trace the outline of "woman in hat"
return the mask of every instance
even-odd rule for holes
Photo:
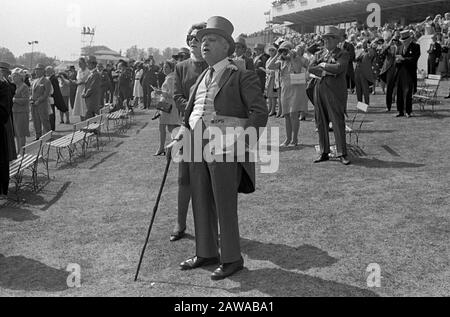
[[[302,53],[302,50],[294,51],[292,43],[285,41],[280,47],[276,58],[271,61],[268,65],[269,69],[280,71],[281,85],[281,104],[282,114],[285,118],[286,130],[287,136],[285,142],[280,146],[298,146],[298,136],[300,125],[300,112],[307,111],[308,103],[306,92],[306,71],[308,67],[308,60],[298,53]],[[293,82],[295,77],[299,82]]]
[[[177,108],[174,100],[175,80],[175,62],[170,61],[166,61],[163,66],[163,71],[166,77],[160,91],[156,91],[156,94],[160,96],[160,100],[171,105],[170,113],[160,111],[160,123],[159,127],[160,135],[160,143],[158,151],[154,154],[157,156],[165,155],[166,129],[172,134],[173,130],[181,124],[181,119]]]
[[[29,124],[29,117],[30,109],[29,105],[30,93],[30,89],[24,82],[25,75],[21,69],[15,69],[12,74],[12,79],[16,87],[15,95],[13,99],[13,106],[12,110],[13,116],[13,122],[15,134],[17,149],[20,152],[22,148],[26,143],[26,137],[30,137]]]
[[[275,87],[276,77],[275,79],[277,70],[272,70],[268,68],[268,65],[273,62],[277,55],[277,49],[273,45],[268,48],[269,58],[266,63],[266,78],[265,93],[268,99],[269,103],[269,116],[276,116],[276,110],[278,94],[277,90]]]
[[[77,75],[77,89],[74,106],[73,113],[74,116],[80,116],[81,121],[84,121],[84,117],[87,111],[87,109],[84,98],[82,98],[83,92],[84,94],[85,85],[90,74],[90,72],[87,68],[87,64],[85,58],[79,58],[79,68]]]

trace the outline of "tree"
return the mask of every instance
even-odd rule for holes
[[[125,56],[130,59],[132,59],[136,61],[139,61],[145,59],[146,55],[145,50],[139,48],[135,45],[130,48],[126,50],[126,52]]]
[[[16,63],[16,59],[13,53],[8,49],[4,47],[0,47],[0,61],[3,61],[8,63],[12,65],[15,65]]]
[[[35,53],[28,52],[30,53],[25,53],[17,58],[17,63],[28,67],[32,68],[38,63],[42,64],[46,66],[55,66],[55,58],[49,57],[44,53],[40,52],[33,52]]]

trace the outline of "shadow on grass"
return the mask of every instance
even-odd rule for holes
[[[379,134],[377,133],[384,134],[388,134],[397,132],[397,130],[361,130],[357,132],[361,134]]]
[[[230,280],[241,283],[240,287],[233,288],[228,290],[233,293],[250,292],[248,291],[256,290],[273,297],[378,297],[378,295],[372,291],[341,283],[326,280],[316,277],[286,271],[279,269],[263,269],[252,271],[246,269],[231,277]]]
[[[39,216],[35,215],[29,210],[18,207],[10,207],[6,205],[7,206],[1,207],[0,208],[0,219],[6,219],[11,220],[15,222],[19,222],[32,221],[36,220],[40,218]]]
[[[293,247],[280,244],[265,243],[241,238],[242,252],[252,259],[265,261],[269,261],[284,269],[291,270],[297,270],[304,271],[313,268],[322,268],[331,266],[337,262],[337,259],[329,256],[327,252],[321,250],[313,246],[305,245],[297,247]]]
[[[101,159],[101,160],[90,167],[89,170],[93,170],[94,169],[100,165],[104,163],[109,159],[115,155],[119,154],[117,153],[119,152],[114,152],[112,153]]]
[[[26,258],[22,256],[16,256],[6,257],[0,253],[0,287],[6,289],[14,290],[33,291],[56,292],[60,292],[68,289],[67,282],[66,282],[69,272],[53,268],[35,260]]]
[[[72,183],[73,182],[65,182],[61,188],[57,191],[55,195],[45,206],[41,208],[41,211],[46,211],[58,201],[64,194],[67,189]]]
[[[374,158],[370,159],[364,158],[355,158],[352,163],[356,166],[362,166],[368,168],[391,168],[395,169],[408,168],[418,168],[426,166],[425,164],[419,164],[407,162],[386,161],[380,160]]]

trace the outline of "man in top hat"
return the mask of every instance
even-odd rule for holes
[[[9,146],[7,130],[6,126],[11,117],[13,96],[12,95],[11,87],[5,75],[9,72],[10,66],[7,62],[0,62],[0,203],[7,199],[6,198],[8,193],[9,179]]]
[[[52,85],[49,79],[45,78],[45,67],[41,64],[37,64],[35,68],[36,79],[32,83],[31,103],[32,115],[33,122],[37,140],[44,134],[51,130],[51,126],[49,116],[50,102],[49,97],[51,97]]]
[[[398,113],[397,117],[404,117],[406,112],[406,116],[408,117],[412,116],[412,98],[417,76],[417,64],[421,54],[420,46],[413,41],[410,30],[401,31],[401,40],[400,38],[401,45],[398,47],[396,55],[396,62],[397,106]]]
[[[98,114],[98,111],[100,107],[101,91],[101,83],[102,83],[100,74],[97,70],[97,61],[95,56],[89,56],[87,62],[87,67],[91,72],[86,82],[84,91],[82,96],[85,100],[87,110],[85,118],[88,119],[93,117]]]
[[[318,163],[329,160],[330,148],[329,133],[329,123],[332,122],[337,148],[337,156],[341,163],[345,165],[351,164],[347,157],[347,148],[345,130],[346,126],[345,119],[348,95],[346,79],[347,69],[349,62],[349,56],[348,52],[338,47],[342,39],[341,31],[335,27],[326,27],[324,36],[322,36],[325,43],[325,48],[316,54],[309,68],[309,72],[317,77],[313,95],[316,121],[319,135],[320,155],[313,163]]]
[[[192,194],[196,247],[196,255],[180,264],[182,270],[190,270],[220,262],[220,266],[211,274],[211,279],[220,280],[232,275],[243,268],[244,263],[241,253],[237,208],[238,204],[238,192],[249,194],[255,192],[255,164],[246,160],[240,164],[236,159],[232,162],[218,159],[212,162],[203,156],[201,160],[194,160],[190,165],[190,183]],[[197,36],[202,45],[202,55],[209,66],[199,77],[192,89],[186,111],[182,130],[187,130],[202,134],[209,127],[238,125],[244,128],[251,127],[256,129],[267,126],[268,112],[260,87],[259,80],[254,72],[241,70],[229,60],[235,49],[232,35],[234,28],[230,21],[222,17],[209,18],[206,28],[198,31]],[[199,140],[193,137],[191,149],[205,149],[206,140]],[[218,230],[218,224],[220,228],[220,240]]]
[[[348,65],[346,77],[347,87],[349,89],[353,92],[355,88],[355,75],[354,64],[356,57],[355,46],[351,43],[352,42],[347,40],[347,35],[345,30],[341,28],[342,38],[343,42],[341,43],[340,48],[348,52],[349,54],[349,65]]]
[[[254,59],[253,63],[255,68],[256,73],[260,80],[262,92],[264,92],[266,83],[266,64],[269,58],[269,55],[265,53],[265,44],[261,43],[257,44],[254,50],[255,50],[256,56]]]
[[[234,62],[240,69],[245,70],[249,70],[254,71],[255,69],[252,59],[247,57],[246,54],[247,50],[247,46],[245,38],[242,36],[240,36],[236,39],[235,44],[235,57],[233,60]]]
[[[432,37],[432,43],[430,44],[430,48],[428,51],[428,74],[436,75],[436,73],[442,53],[442,46],[437,41],[437,36],[435,33]]]
[[[141,78],[141,84],[143,88],[144,96],[144,109],[150,109],[151,103],[151,94],[153,90],[152,86],[153,87],[157,87],[158,83],[158,78],[157,76],[158,72],[158,68],[155,63],[153,56],[151,56],[144,62],[144,70],[143,74]]]

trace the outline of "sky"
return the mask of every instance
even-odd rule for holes
[[[219,15],[228,18],[235,26],[234,38],[243,33],[251,33],[264,29],[266,25],[266,17],[263,13],[270,10],[272,0],[121,0],[15,0],[2,3],[0,11],[0,47],[8,47],[16,57],[31,51],[30,41],[39,41],[33,50],[43,52],[52,57],[56,57],[62,60],[74,60],[80,55],[81,41],[81,26],[96,27],[96,34],[93,45],[104,45],[116,51],[120,50],[124,53],[127,48],[136,45],[140,48],[156,47],[162,49],[169,47],[179,48],[186,45],[185,40],[187,31],[192,24],[207,20],[211,16]]]

